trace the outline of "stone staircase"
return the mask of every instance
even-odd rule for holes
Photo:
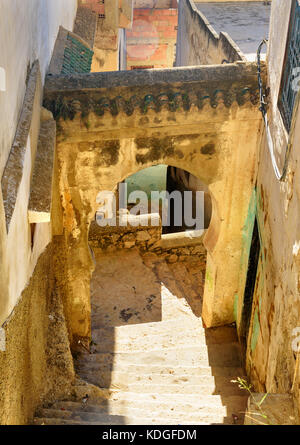
[[[243,424],[248,396],[231,380],[244,375],[241,363],[240,350],[234,326],[208,329],[204,328],[200,317],[195,316],[183,295],[174,295],[169,289],[179,289],[180,283],[176,283],[177,274],[172,277],[172,269],[165,264],[163,269],[167,274],[169,291],[163,290],[168,283],[161,275],[161,297],[162,313],[161,320],[143,323],[134,319],[130,320],[131,324],[125,323],[116,327],[115,305],[107,318],[97,309],[97,301],[101,307],[100,295],[97,291],[93,293],[93,302],[95,310],[92,316],[93,334],[93,341],[90,353],[83,351],[78,355],[75,365],[79,378],[74,388],[74,393],[66,400],[41,409],[36,413],[35,424],[46,424],[149,425],[226,424]],[[184,269],[186,273],[184,292],[188,292],[188,269],[185,264]],[[138,277],[132,276],[133,285],[138,291]],[[97,289],[104,288],[97,277]],[[158,277],[156,268],[151,266],[151,270]],[[102,276],[105,276],[105,267],[102,267]]]

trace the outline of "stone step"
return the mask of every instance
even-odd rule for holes
[[[93,371],[86,372],[82,372],[81,377],[99,387],[139,393],[147,393],[152,392],[159,393],[170,392],[175,393],[216,394],[229,395],[240,394],[242,390],[240,390],[237,384],[231,382],[231,380],[238,376],[226,377],[200,376],[187,375],[175,376],[168,374],[163,375],[155,374],[147,374],[139,375],[116,372],[110,377],[110,375],[103,376],[102,372]],[[240,375],[240,377],[245,377]]]
[[[98,314],[92,314],[92,335],[96,330],[100,330],[108,336],[117,336],[120,338],[123,336],[127,337],[130,336],[136,337],[143,336],[148,336],[159,334],[163,332],[173,332],[178,331],[179,322],[182,329],[187,330],[189,326],[191,331],[193,329],[205,329],[203,326],[202,319],[198,317],[184,317],[160,319],[156,321],[139,321],[136,323],[130,323],[122,325],[107,325],[107,323],[101,324],[98,320]]]
[[[84,411],[78,411],[47,409],[40,410],[38,417],[35,418],[35,423],[39,423],[39,419],[48,419],[65,421],[78,422],[82,423],[86,422],[94,424],[98,424],[104,422],[117,422],[117,424],[128,424],[130,422],[134,421],[144,424],[187,424],[199,423],[203,424],[220,423],[233,424],[233,416],[227,416],[225,410],[222,413],[221,411],[192,413],[168,412],[163,411],[157,412],[151,412],[144,410],[143,411],[132,408],[129,413],[120,414],[120,413],[108,412],[103,409],[96,412]],[[243,414],[237,417],[237,421],[242,422],[243,418]]]
[[[229,424],[229,421],[225,423],[220,418],[220,423],[214,422],[203,422],[205,421],[191,422],[183,421],[180,419],[173,420],[167,419],[144,418],[124,417],[107,415],[100,418],[102,419],[95,422],[91,421],[73,420],[69,419],[47,418],[34,418],[34,425],[106,425],[104,426],[111,425],[208,425]]]
[[[202,346],[170,348],[165,350],[160,349],[149,352],[129,353],[106,353],[84,354],[80,361],[92,362],[96,363],[100,366],[107,365],[113,366],[114,370],[120,369],[125,365],[138,365],[142,364],[146,365],[177,366],[201,366],[228,366],[241,367],[240,351],[240,347],[238,343],[216,344],[209,346],[211,347]]]
[[[98,412],[104,410],[113,414],[127,414],[129,410],[135,410],[142,412],[149,410],[162,413],[171,413],[175,412],[192,414],[196,412],[203,413],[212,413],[216,412],[220,414],[230,416],[233,414],[245,413],[248,397],[247,395],[231,396],[209,395],[179,394],[144,394],[137,397],[135,393],[110,391],[107,395],[106,399],[97,400],[97,404],[94,399],[85,403],[81,401],[61,401],[53,404],[52,409],[60,410]]]
[[[149,393],[136,395],[136,393],[120,391],[102,390],[101,399],[88,399],[86,403],[83,403],[81,398],[76,400],[56,402],[52,408],[59,409],[74,410],[78,411],[85,410],[96,412],[101,408],[109,409],[112,413],[123,413],[133,409],[157,411],[159,409],[166,411],[191,412],[198,410],[202,412],[213,410],[222,410],[222,415],[225,408],[228,415],[241,413],[245,412],[247,403],[248,395],[233,395],[229,396],[213,395],[183,394],[170,394],[166,393],[162,394]],[[79,394],[84,394],[81,390]]]
[[[202,405],[206,406],[210,404],[216,406],[217,404],[222,405],[226,405],[226,407],[229,403],[232,407],[236,402],[237,404],[244,403],[248,396],[246,395],[239,395],[227,396],[215,395],[187,394],[176,394],[164,392],[159,394],[155,393],[149,393],[139,394],[138,401],[140,402],[147,403],[154,401],[161,403],[176,403],[176,404],[184,402],[189,403],[196,408]],[[109,395],[107,399],[109,403],[122,400],[128,402],[133,402],[132,401],[136,403],[137,395],[136,393],[127,391],[114,391],[110,390]]]
[[[144,326],[135,329],[128,332],[129,327],[115,328],[101,328],[93,330],[92,337],[94,343],[92,349],[95,352],[135,352],[150,351],[158,349],[165,349],[187,345],[192,346],[232,343],[237,341],[236,333],[234,328],[222,328],[218,330],[209,329],[205,329],[198,324],[191,325],[187,323],[185,326],[180,326],[180,331],[173,323],[161,322],[161,330],[156,327],[155,331],[153,325],[150,330]]]
[[[162,333],[163,331],[174,332],[174,330],[178,330],[179,324],[180,322],[180,329],[190,328],[191,331],[194,328],[199,328],[206,329],[203,327],[202,318],[194,317],[188,320],[184,318],[163,320],[133,324],[130,324],[112,327],[110,326],[96,325],[92,326],[93,330],[98,329],[104,333],[106,332],[108,336],[112,333],[117,336],[122,336],[123,334],[126,338],[130,336],[153,335]],[[91,316],[94,317],[94,314]]]
[[[178,377],[187,376],[194,378],[198,378],[203,376],[208,377],[229,377],[234,378],[243,376],[244,372],[241,367],[219,366],[212,367],[208,366],[172,366],[174,367],[155,365],[123,365],[121,371],[115,371],[114,371],[110,365],[101,367],[95,362],[82,360],[76,363],[76,369],[79,374],[84,373],[82,374],[93,372],[100,376],[104,380],[108,382],[115,380],[115,372],[117,375],[121,372],[129,376],[136,376],[140,377],[144,375],[148,375],[161,376],[163,379],[166,376]]]

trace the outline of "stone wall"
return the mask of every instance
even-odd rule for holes
[[[47,83],[44,105],[53,110],[58,123],[57,144],[59,194],[62,213],[61,223],[57,227],[64,235],[68,247],[66,263],[68,279],[65,283],[71,329],[75,337],[90,337],[90,278],[93,266],[88,249],[88,228],[99,206],[97,199],[100,191],[114,191],[117,185],[133,173],[154,165],[171,165],[185,170],[198,177],[208,186],[212,199],[212,221],[203,241],[208,251],[207,271],[204,295],[203,314],[207,327],[234,322],[233,304],[239,275],[239,268],[242,240],[242,226],[247,213],[255,178],[256,154],[260,116],[257,105],[257,68],[254,64],[238,63],[213,66],[207,66],[160,70],[141,70],[110,73],[95,73],[65,77],[50,76]]]
[[[38,143],[41,120],[43,119],[41,108],[44,78],[50,61],[60,24],[72,29],[77,7],[77,0],[66,0],[63,6],[61,0],[48,0],[44,2],[37,0],[30,0],[21,7],[14,2],[2,2],[0,9],[3,22],[0,27],[0,67],[4,68],[6,73],[6,90],[0,93],[0,114],[6,118],[0,120],[0,173],[1,177],[0,208],[0,293],[2,297],[0,303],[0,325],[4,322],[17,302],[32,273],[38,257],[52,237],[50,224],[38,225],[35,235],[35,242],[32,246],[27,210],[30,192],[30,186]]]
[[[134,7],[137,8],[147,8],[152,9],[156,8],[157,9],[162,9],[177,8],[177,0],[134,0]]]
[[[92,72],[113,71],[118,70],[119,66],[119,29],[111,26],[103,19],[98,19],[94,43],[94,56],[92,66]]]
[[[125,32],[127,28],[131,29],[133,17],[133,0],[112,0],[101,2],[97,0],[80,0],[75,25],[74,31],[89,42],[93,41],[93,45],[94,54],[91,72],[113,71],[126,69],[126,34]]]
[[[144,226],[133,227],[129,225],[124,227],[108,227],[110,226],[102,227],[98,226],[94,220],[91,224],[89,235],[89,241],[90,245],[103,249],[111,250],[115,248],[122,248],[129,249],[135,247],[145,251],[148,248],[159,241],[161,236],[161,225],[154,227],[142,227]]]
[[[88,43],[92,48],[94,45],[97,22],[97,14],[89,8],[83,7],[79,7],[77,11],[76,18],[74,26],[74,33],[78,35]]]
[[[1,330],[1,339],[5,333],[6,341],[0,351],[0,425],[18,425],[32,422],[35,409],[46,401],[50,402],[68,395],[75,378],[73,364],[60,294],[55,288],[54,273],[54,246],[50,245],[40,257],[34,273],[19,302]]]
[[[161,225],[154,227],[142,227],[144,226],[134,227],[130,226],[124,227],[99,227],[96,222],[92,222],[89,234],[89,245],[93,248],[101,249],[107,251],[114,251],[118,249],[128,249],[137,248],[143,255],[147,252],[152,252],[167,260],[167,262],[174,263],[178,261],[185,261],[194,255],[203,258],[204,262],[206,258],[206,250],[203,244],[203,237],[198,239],[198,243],[194,241],[190,246],[188,242],[182,246],[178,243],[175,233],[173,239],[169,238],[168,242],[164,241],[168,239],[161,235],[162,229]],[[180,234],[178,238],[180,239]]]
[[[178,33],[176,51],[176,66],[191,66],[196,65],[219,64],[224,63],[224,61],[231,62],[241,60],[245,60],[243,54],[227,33],[221,32],[219,36],[203,14],[197,9],[193,0],[183,0],[179,2],[178,21]]]
[[[68,387],[74,374],[60,297],[54,293],[53,252],[51,245],[51,225],[49,221],[31,225],[28,216],[28,206],[40,132],[40,128],[50,125],[55,138],[55,123],[51,114],[42,109],[44,78],[48,68],[60,25],[72,30],[77,7],[77,0],[29,0],[25,2],[0,1],[0,66],[6,72],[6,89],[0,92],[0,170],[1,180],[0,203],[0,310],[1,341],[0,364],[0,424],[23,424],[32,418],[36,406],[46,397],[59,397]],[[51,176],[48,189],[51,202]]]
[[[228,0],[198,0],[194,2],[197,3],[217,3],[228,2]],[[250,2],[248,1],[257,2],[262,2],[267,0],[231,0],[231,2],[238,2],[236,3],[245,2]],[[273,0],[268,0],[266,1],[270,2]]]

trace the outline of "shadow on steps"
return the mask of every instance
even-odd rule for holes
[[[246,390],[240,389],[236,383],[231,381],[237,379],[237,377],[247,379],[246,374],[243,368],[242,353],[241,347],[238,341],[235,324],[232,325],[214,328],[205,328],[205,335],[209,362],[211,366],[212,374],[215,380],[215,390],[213,394],[220,395],[223,404],[227,410],[227,417],[231,419],[233,424],[243,425],[246,411],[249,394]],[[217,370],[214,365],[217,361],[218,366]],[[226,376],[227,380],[225,382],[223,377]],[[229,394],[234,394],[234,396],[229,396]]]

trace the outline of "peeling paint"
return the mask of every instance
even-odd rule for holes
[[[251,340],[251,351],[252,353],[255,349],[257,344],[258,337],[260,332],[260,326],[258,312],[258,308],[255,309],[255,310],[253,322],[253,326]]]

